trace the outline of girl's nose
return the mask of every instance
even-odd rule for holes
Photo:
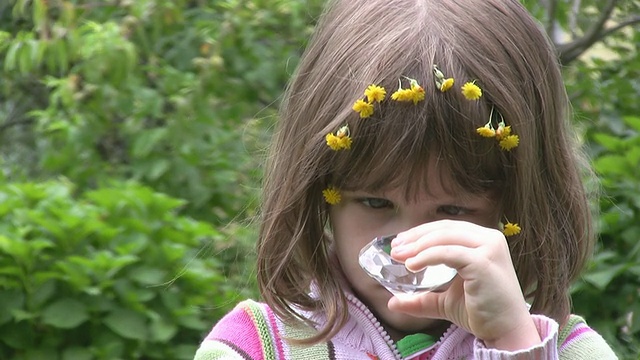
[[[428,212],[422,211],[416,211],[409,212],[400,216],[401,220],[399,224],[401,228],[398,232],[404,231],[423,224],[434,221],[438,220],[436,216]]]

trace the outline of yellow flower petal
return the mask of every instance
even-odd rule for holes
[[[386,91],[383,87],[372,84],[368,86],[364,93],[369,103],[378,102],[378,103],[384,100],[384,99],[386,95]]]
[[[511,236],[519,234],[521,230],[520,226],[516,223],[512,223],[508,222],[508,223],[504,225],[503,234],[506,236]]]
[[[454,79],[452,78],[446,78],[442,83],[440,87],[440,91],[443,92],[445,92],[449,90],[454,84]]]
[[[327,203],[331,205],[336,205],[340,203],[341,201],[341,194],[339,190],[333,186],[330,186],[322,191],[323,195],[324,198]]]
[[[348,150],[350,149],[352,144],[352,140],[350,136],[346,136],[339,138],[339,140],[338,142],[341,150],[342,149]]]
[[[499,142],[500,147],[502,150],[509,151],[519,145],[519,136],[517,135],[508,135],[510,136],[503,137]]]
[[[502,140],[502,139],[507,137],[511,135],[511,126],[505,126],[504,123],[501,123],[496,130],[496,137],[498,140]]]
[[[423,88],[421,86],[417,85],[418,86],[412,86],[410,90],[411,92],[411,102],[412,100],[415,106],[416,103],[425,99],[425,92]]]
[[[373,114],[374,110],[373,104],[367,102],[361,99],[358,99],[354,104],[352,108],[354,111],[358,112],[361,118],[367,118],[371,116]]]
[[[478,134],[484,137],[490,138],[496,136],[496,132],[492,128],[485,126],[483,127],[477,128],[476,130]]]
[[[425,96],[425,91],[418,83],[415,79],[406,78],[410,81],[410,89],[404,89],[400,88],[392,94],[391,99],[401,102],[407,102],[411,101],[415,104],[420,101],[424,100]]]
[[[331,133],[328,133],[325,138],[326,142],[326,143],[332,150],[337,151],[341,149],[340,138]]]
[[[404,102],[411,101],[412,99],[412,90],[410,89],[399,89],[393,93],[391,97],[392,99],[397,101]]]
[[[326,143],[332,150],[336,151],[345,149],[347,150],[351,148],[352,143],[352,139],[350,136],[348,125],[345,125],[338,129],[335,134],[329,132],[325,137]]]
[[[462,87],[462,93],[466,99],[471,100],[478,100],[482,95],[482,91],[479,86],[472,82],[466,82]]]

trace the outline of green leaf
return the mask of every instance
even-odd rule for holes
[[[134,156],[143,158],[148,156],[158,145],[162,140],[166,137],[168,129],[166,128],[157,128],[144,131],[136,137],[134,142],[132,151]]]
[[[597,133],[592,136],[596,142],[604,147],[610,151],[616,151],[621,148],[622,148],[624,144],[624,140],[623,140],[618,137],[609,134],[603,133]]]
[[[12,313],[13,317],[16,322],[20,322],[26,320],[30,320],[35,318],[38,316],[35,313],[26,311],[22,309],[16,309],[12,311]]]
[[[606,155],[598,158],[594,161],[594,167],[597,172],[601,175],[611,176],[614,175],[622,175],[626,174],[629,170],[627,166],[625,157],[618,155]]]
[[[21,309],[24,305],[24,295],[21,291],[9,289],[3,289],[0,293],[0,325],[4,324],[12,319],[12,315],[11,315],[14,310]]]
[[[40,286],[37,287],[32,295],[32,301],[35,306],[40,307],[48,301],[55,296],[56,286],[56,282],[53,280],[48,280],[43,282]],[[47,274],[40,271],[40,274]],[[50,274],[53,276],[55,273]]]
[[[201,329],[205,329],[208,325],[204,323],[202,319],[195,314],[185,314],[187,315],[180,316],[178,319],[178,323],[183,326],[187,328],[198,330]]]
[[[62,356],[62,360],[89,360],[93,359],[92,353],[89,349],[85,348],[77,347],[68,348],[63,350]]]
[[[625,116],[627,117],[623,117],[624,122],[637,131],[640,132],[640,117],[636,116]]]
[[[193,355],[197,349],[197,345],[187,344],[181,344],[179,345],[174,347],[173,352],[175,356],[175,359],[180,360],[185,360],[192,359]]]
[[[33,348],[34,336],[34,330],[29,322],[19,322],[8,324],[0,328],[0,344],[5,344],[14,349],[26,349]]]
[[[44,309],[42,316],[42,322],[57,328],[66,329],[71,329],[76,327],[86,321],[89,317],[85,304],[74,299],[70,298],[66,298],[57,301]]]
[[[170,340],[178,331],[178,327],[177,325],[166,320],[162,317],[157,317],[152,320],[151,328],[150,326],[151,334],[151,340],[157,342],[166,342]]]
[[[150,169],[146,176],[149,180],[156,181],[167,172],[171,165],[169,161],[165,159],[159,159],[152,162]]]
[[[30,348],[25,350],[23,357],[24,360],[37,360],[46,359],[57,360],[58,358],[56,353],[56,349],[51,347],[44,348],[40,347],[34,348]]]
[[[109,314],[104,320],[105,325],[117,334],[128,339],[141,340],[147,340],[147,327],[145,318],[141,314],[128,309],[116,309]]]
[[[3,235],[0,235],[0,252],[2,252],[13,257],[16,260],[21,262],[26,259],[29,252],[29,247],[28,243],[18,240],[11,239]]]
[[[625,263],[620,265],[615,265],[605,269],[588,273],[584,275],[584,280],[588,282],[594,286],[601,291],[605,289],[613,279],[624,271],[627,266]]]
[[[166,270],[156,268],[146,267],[140,267],[130,271],[129,276],[131,279],[143,285],[147,285],[156,286],[162,284],[166,279],[165,277],[167,273]]]

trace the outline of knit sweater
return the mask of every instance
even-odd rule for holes
[[[554,359],[605,360],[617,358],[603,338],[588,326],[582,318],[572,315],[564,328],[560,332],[556,321],[540,315],[531,315],[542,340],[541,344],[532,348],[514,352],[487,348],[482,341],[455,325],[451,325],[438,341],[420,344],[413,341],[410,349],[400,349],[385,331],[380,323],[366,306],[351,294],[347,294],[349,315],[348,321],[330,341],[310,346],[292,345],[284,339],[309,337],[316,329],[303,325],[294,326],[281,321],[267,305],[249,300],[242,302],[217,323],[202,343],[195,356],[195,360],[231,359],[235,360],[282,359],[390,360],[395,359],[415,360],[462,359],[494,360],[521,359]]]

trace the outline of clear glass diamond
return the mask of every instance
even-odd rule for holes
[[[456,274],[455,269],[442,265],[431,266],[417,272],[413,272],[407,269],[403,263],[393,260],[390,255],[391,247],[391,242],[397,235],[389,235],[391,236],[378,237],[368,244],[360,251],[359,260],[359,264],[369,276],[376,280],[394,295],[409,294],[426,291],[439,292],[446,290]]]

